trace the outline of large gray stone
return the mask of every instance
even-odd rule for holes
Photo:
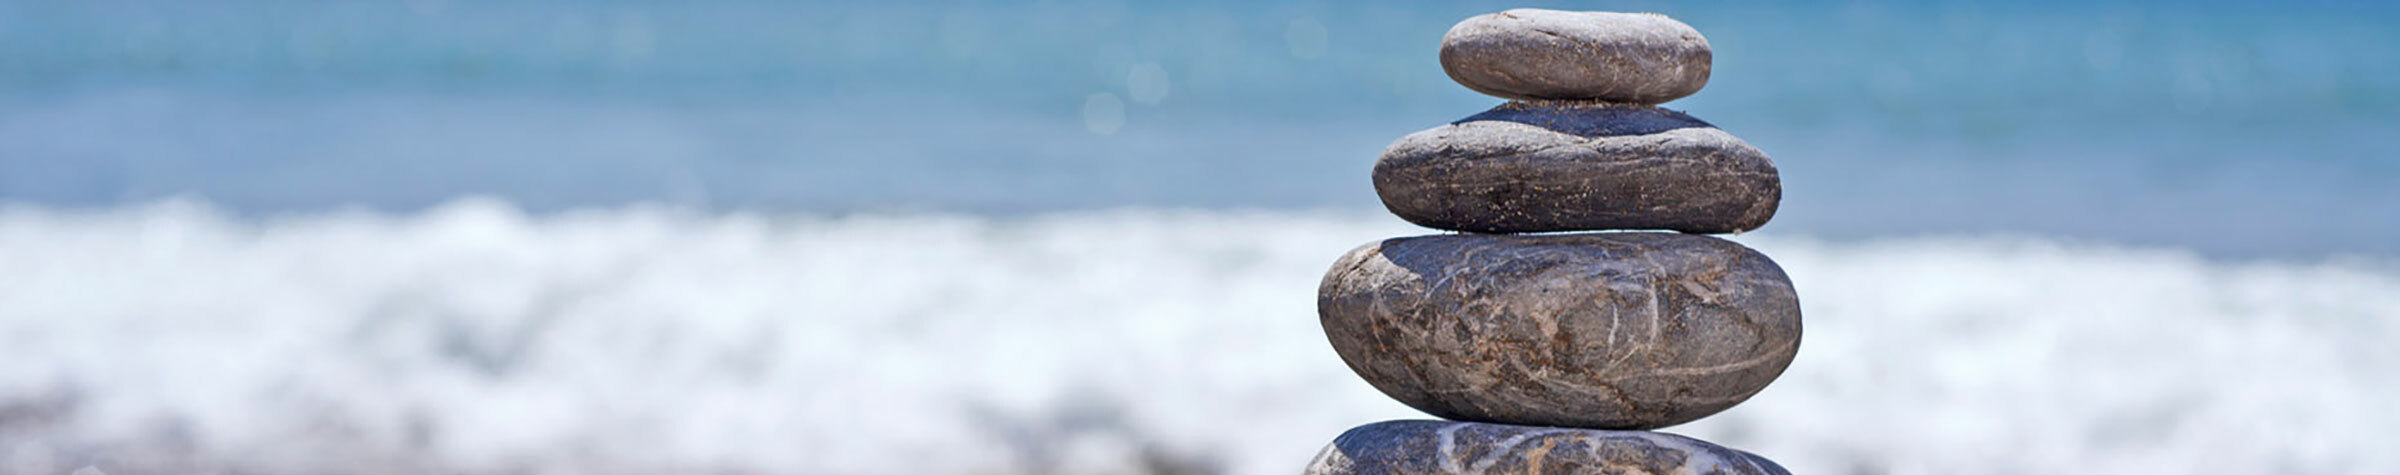
[[[1589,104],[1512,102],[1454,123],[1409,135],[1390,145],[1373,168],[1373,183],[1387,209],[1410,222],[1441,229],[1492,233],[1650,229],[1703,233],[1743,232],[1762,226],[1773,217],[1782,195],[1776,166],[1765,154],[1740,139],[1688,115],[1656,107]]]
[[[1406,420],[1381,422],[1353,428],[1343,434],[1321,452],[1304,472],[1309,475],[1465,474],[1727,474],[1790,475],[1786,469],[1760,456],[1677,435],[1643,431],[1608,431],[1441,421]]]
[[[1480,93],[1511,99],[1586,100],[1655,104],[1690,95],[1706,85],[1711,71],[1712,51],[1706,39],[1692,27],[1662,15],[1606,12],[1573,12],[1537,9],[1516,9],[1470,18],[1454,26],[1443,39],[1439,57],[1445,71],[1457,82]]]
[[[1390,239],[1365,245],[1340,259],[1322,281],[1318,299],[1321,322],[1335,350],[1355,372],[1389,396],[1433,415],[1454,420],[1599,429],[1652,429],[1690,421],[1724,410],[1755,394],[1780,375],[1796,354],[1802,329],[1798,301],[1784,272],[1764,255],[1735,243],[1706,236],[1666,233],[1582,233],[1537,235],[1438,235]]]

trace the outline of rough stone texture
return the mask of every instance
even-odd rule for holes
[[[1705,236],[1667,233],[1583,233],[1538,235],[1439,235],[1389,239],[1357,248],[1335,264],[1318,290],[1321,322],[1334,348],[1351,368],[1381,391],[1408,405],[1446,419],[1513,424],[1608,429],[1649,429],[1691,421],[1729,408],[1767,386],[1792,362],[1802,333],[1798,301],[1784,272],[1764,255],[1732,242]]]
[[[1414,420],[1381,422],[1354,428],[1344,433],[1318,455],[1304,473],[1311,475],[1453,474],[1790,474],[1786,469],[1763,457],[1678,435],[1641,431],[1605,431],[1460,422]]]
[[[1647,104],[1661,103],[1693,94],[1708,83],[1713,55],[1707,40],[1692,27],[1662,15],[1603,12],[1573,12],[1537,9],[1515,9],[1471,18],[1454,26],[1444,37],[1439,56],[1445,71],[1457,82],[1475,91],[1503,98],[1535,100],[1595,100]]]
[[[1743,232],[1761,227],[1773,217],[1782,195],[1775,164],[1765,154],[1736,137],[1688,115],[1656,107],[1574,103],[1534,103],[1512,102],[1454,123],[1409,135],[1388,146],[1374,168],[1372,181],[1389,211],[1418,225],[1450,230],[1494,233],[1646,229],[1704,233]]]

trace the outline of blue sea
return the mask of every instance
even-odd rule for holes
[[[1438,39],[1455,20],[1517,4],[1483,2],[907,2],[55,2],[0,2],[0,201],[90,209],[190,196],[250,215],[358,207],[408,213],[467,195],[495,196],[537,212],[661,201],[710,209],[843,213],[896,210],[1014,213],[1136,207],[1376,210],[1365,172],[1385,143],[1500,103],[1451,84],[1433,58]],[[1787,182],[1787,203],[1770,231],[1844,237],[2002,232],[2187,248],[2236,257],[2400,252],[2400,156],[2387,145],[2400,125],[2400,9],[2382,2],[2021,3],[2007,5],[1786,2],[1769,5],[1560,4],[1553,7],[1667,12],[1702,29],[1718,52],[1710,86],[1671,105],[1740,135],[1774,156]]]
[[[1315,279],[1352,245],[1424,232],[1383,213],[1366,175],[1390,141],[1500,104],[1451,83],[1434,59],[1441,34],[1464,17],[1521,6],[1667,13],[1703,31],[1716,52],[1713,79],[1699,94],[1667,104],[1742,137],[1774,157],[1786,186],[1781,213],[1762,231],[1733,238],[1775,257],[1794,277],[1809,321],[1799,361],[1771,388],[1726,414],[1670,430],[1760,453],[1803,473],[2395,473],[2400,326],[2400,8],[2391,2],[1681,3],[1677,2],[1162,2],[0,1],[0,473],[156,473],[1291,473],[1347,426],[1421,416],[1365,386],[1327,346],[1313,314]]]

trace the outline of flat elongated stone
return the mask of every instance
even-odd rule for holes
[[[1757,455],[1682,436],[1646,431],[1607,431],[1443,421],[1405,420],[1383,422],[1356,427],[1341,435],[1317,456],[1304,473],[1312,475],[1458,474],[1759,474],[1790,475],[1782,466]]]
[[[1441,229],[1493,233],[1652,229],[1700,233],[1744,232],[1762,226],[1773,217],[1782,195],[1775,164],[1765,154],[1736,137],[1688,115],[1656,107],[1585,104],[1512,102],[1454,123],[1409,135],[1388,146],[1373,169],[1373,183],[1388,210],[1412,223]]]
[[[1784,271],[1762,254],[1732,242],[1705,236],[1667,233],[1582,233],[1538,235],[1438,235],[1390,239],[1365,245],[1340,259],[1321,283],[1318,299],[1321,322],[1335,350],[1355,372],[1389,396],[1433,415],[1453,420],[1602,429],[1649,429],[1690,421],[1724,410],[1753,395],[1779,376],[1795,356],[1802,330],[1798,302]]]
[[[1458,83],[1478,92],[1503,98],[1535,100],[1597,100],[1646,104],[1661,103],[1693,94],[1706,85],[1711,72],[1712,51],[1706,39],[1692,27],[1662,15],[1606,12],[1574,12],[1538,9],[1516,9],[1470,18],[1454,26],[1444,37],[1439,57],[1445,71]]]

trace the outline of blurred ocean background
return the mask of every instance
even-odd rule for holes
[[[1377,153],[1392,140],[1499,104],[1451,83],[1434,60],[1439,38],[1458,19],[1517,6],[1663,12],[1698,27],[1715,47],[1714,78],[1698,95],[1668,104],[1743,137],[1776,158],[1786,185],[1782,211],[1763,231],[1734,238],[1779,260],[1799,287],[1809,328],[1798,360],[1777,384],[1725,414],[1668,430],[1760,453],[1803,473],[2400,473],[2400,409],[2400,203],[2400,2],[1667,3],[1663,2],[1048,2],[92,1],[0,0],[0,473],[1291,473],[1346,427],[1418,414],[1367,387],[1329,349],[1313,314],[1316,279],[1344,250],[1379,238],[1426,233],[1382,212],[1366,176]]]

